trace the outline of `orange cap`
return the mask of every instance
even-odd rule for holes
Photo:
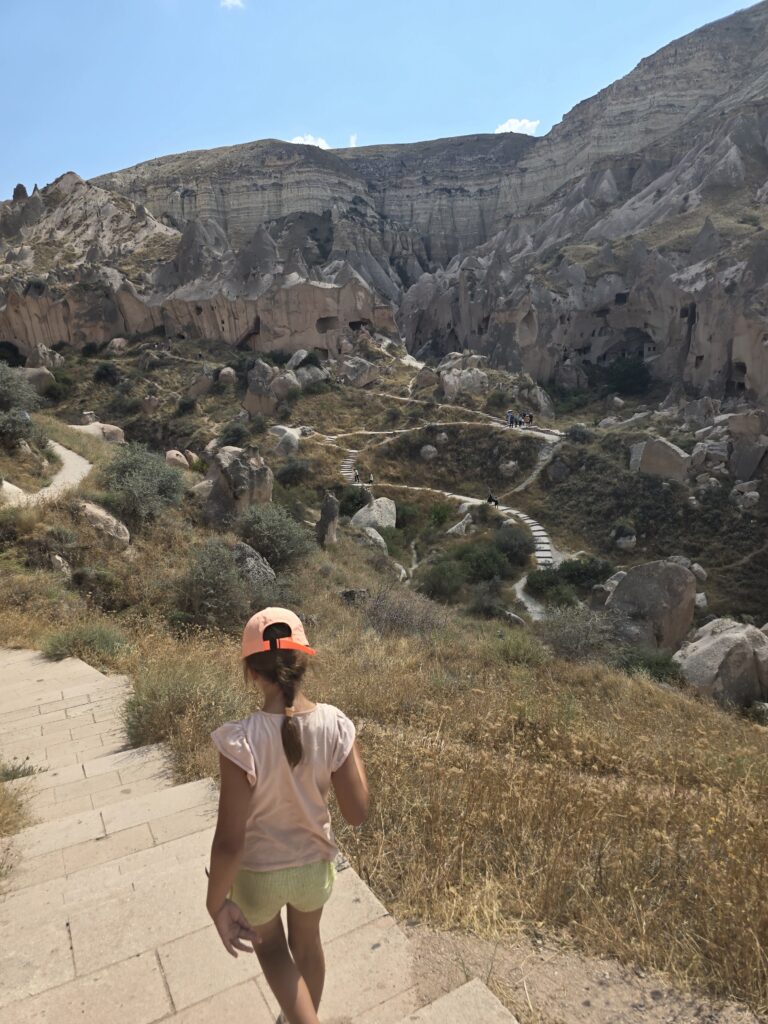
[[[244,658],[251,654],[278,649],[295,649],[311,655],[316,653],[308,644],[303,625],[297,615],[288,609],[271,607],[261,610],[251,617],[244,628],[242,643],[241,656]],[[276,624],[284,624],[291,630],[290,636],[272,640],[265,640],[263,635],[266,628]]]

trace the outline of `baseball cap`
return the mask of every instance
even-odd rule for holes
[[[309,646],[303,625],[298,616],[288,609],[271,607],[262,610],[253,615],[246,624],[243,634],[241,656],[244,658],[252,654],[279,649],[295,649],[313,656],[316,652]],[[290,629],[290,636],[269,640],[264,640],[264,632],[269,626],[281,624]]]

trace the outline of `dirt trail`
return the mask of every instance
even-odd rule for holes
[[[92,468],[92,464],[81,456],[54,441],[49,441],[50,446],[61,460],[61,466],[53,478],[50,484],[34,493],[21,492],[10,494],[4,504],[12,506],[26,506],[40,503],[57,497],[63,493],[77,486],[88,474]]]

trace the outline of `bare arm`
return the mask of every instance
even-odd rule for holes
[[[251,933],[247,922],[239,909],[227,899],[239,868],[244,844],[245,828],[251,796],[251,789],[246,773],[226,757],[220,754],[220,772],[221,784],[217,825],[212,845],[207,900],[207,909],[214,921],[227,951],[236,957],[235,949],[250,952],[241,940],[247,937],[254,941],[255,935]]]
[[[370,797],[366,773],[357,743],[355,743],[344,763],[332,776],[332,782],[339,807],[344,818],[350,825],[359,826],[365,821],[368,812]]]

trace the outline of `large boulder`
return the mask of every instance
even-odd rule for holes
[[[682,410],[681,417],[690,430],[698,430],[714,425],[715,418],[719,413],[720,403],[707,396],[689,402]]]
[[[110,547],[120,550],[127,548],[130,542],[130,534],[127,527],[104,509],[93,503],[84,500],[79,507],[80,512],[83,517],[91,526],[102,534]]]
[[[396,526],[397,505],[391,498],[381,497],[372,500],[354,514],[351,520],[351,525],[358,528],[371,528],[376,529]]]
[[[752,479],[756,474],[768,450],[768,436],[763,435],[755,440],[744,437],[738,438],[734,444],[728,463],[730,473],[737,481],[744,481]]]
[[[488,390],[489,380],[487,373],[477,368],[461,369],[455,367],[439,373],[444,395],[447,401],[454,401],[460,394],[479,394]]]
[[[168,450],[165,454],[165,460],[166,464],[172,467],[182,469],[189,469],[189,462],[183,453],[178,450]]]
[[[249,384],[242,403],[243,407],[250,417],[263,416],[271,416],[275,411],[279,402],[267,384],[255,380],[251,381],[249,377]]]
[[[286,364],[286,369],[293,371],[299,368],[304,361],[310,355],[307,349],[300,349],[294,352]]]
[[[107,442],[112,443],[120,444],[125,442],[124,431],[119,427],[115,425],[98,422],[92,422],[87,424],[73,426],[72,429]]]
[[[278,444],[276,448],[276,454],[279,456],[290,456],[295,455],[298,451],[302,434],[300,428],[293,428],[282,425],[278,425],[271,428],[270,432],[279,438]]]
[[[768,431],[768,414],[765,410],[749,409],[734,413],[718,416],[715,421],[716,425],[725,427],[733,438],[757,438]]]
[[[283,401],[292,393],[298,392],[301,388],[301,383],[297,375],[291,370],[286,370],[274,376],[269,385],[269,392],[279,401]]]
[[[207,366],[195,379],[189,387],[186,393],[187,398],[195,400],[206,396],[211,393],[215,385],[215,371]]]
[[[255,590],[271,585],[276,581],[276,573],[267,560],[251,546],[242,542],[234,544],[233,556],[242,577]]]
[[[670,561],[656,561],[632,567],[621,580],[607,599],[606,607],[619,613],[627,619],[627,640],[639,646],[670,651],[676,651],[693,626],[696,591],[696,577],[685,567]]]
[[[692,642],[684,645],[674,656],[686,681],[701,692],[721,702],[743,706],[768,699],[768,636],[756,627],[739,623],[728,619],[715,619],[697,631]]]
[[[31,367],[20,368],[20,372],[24,375],[28,382],[35,390],[40,395],[44,395],[48,392],[55,382],[55,378],[52,372],[45,366]]]
[[[230,522],[254,504],[266,504],[272,501],[273,475],[271,470],[259,455],[257,449],[244,449],[232,446],[223,446],[214,456],[206,480],[212,484],[205,502],[204,513],[206,520],[212,524]]]
[[[351,356],[336,361],[335,368],[336,377],[342,382],[355,387],[364,387],[376,381],[379,376],[379,369],[376,365],[361,357],[355,356]]]
[[[680,448],[663,438],[654,438],[631,446],[630,451],[630,470],[663,479],[684,482],[686,478],[691,457]]]
[[[434,388],[437,384],[439,380],[437,373],[430,366],[424,366],[420,368],[413,381],[413,390],[419,390],[429,388]]]
[[[331,544],[337,543],[337,533],[339,518],[340,503],[332,493],[326,491],[321,508],[320,518],[315,528],[316,537],[319,545],[323,548]]]

